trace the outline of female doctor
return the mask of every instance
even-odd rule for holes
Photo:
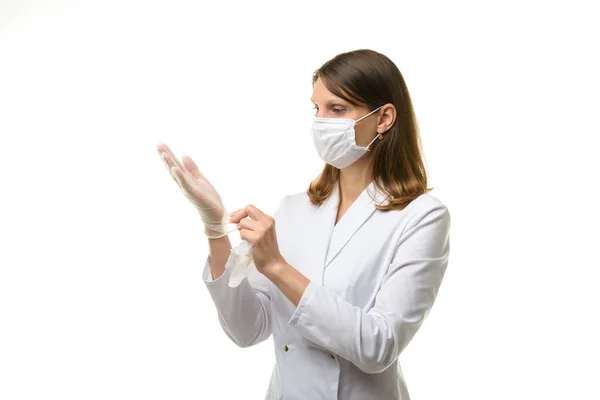
[[[226,335],[240,347],[250,347],[273,337],[276,357],[266,399],[307,400],[327,400],[410,399],[398,359],[427,316],[434,302],[448,263],[450,215],[446,206],[429,192],[417,124],[408,90],[400,71],[390,59],[375,51],[363,49],[337,55],[314,72],[312,99],[316,112],[312,122],[311,134],[317,152],[325,163],[323,170],[304,192],[284,196],[272,217],[251,204],[228,215],[218,194],[190,157],[184,156],[180,161],[164,143],[158,143],[158,152],[186,197],[196,206],[204,223],[210,249],[202,276],[218,312],[219,322]],[[251,245],[251,255],[256,267],[237,287],[228,285],[230,269],[225,267],[232,248],[228,236],[232,224]]]

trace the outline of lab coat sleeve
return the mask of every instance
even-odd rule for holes
[[[210,266],[210,255],[206,260],[202,276],[206,286],[217,310],[219,323],[226,334],[238,347],[249,347],[264,341],[271,335],[270,295],[268,287],[268,279],[255,269],[251,270],[248,276],[236,287],[229,287],[230,270],[226,269],[224,273],[216,279],[212,281]]]
[[[237,345],[241,347],[249,347],[264,341],[269,338],[272,332],[271,323],[271,297],[269,289],[270,281],[262,274],[253,268],[237,287],[229,287],[230,270],[226,269],[224,273],[216,279],[212,279],[210,267],[210,254],[206,259],[202,275],[203,280],[216,307],[220,324],[227,336]],[[276,220],[282,202],[273,216]]]
[[[446,269],[449,253],[450,214],[444,204],[438,204],[415,218],[415,222],[406,227],[398,242],[398,247],[391,263],[388,267],[372,309],[365,311],[343,299],[335,293],[311,281],[305,291],[288,324],[309,340],[353,363],[365,373],[380,373],[394,363],[416,333],[432,307]]]

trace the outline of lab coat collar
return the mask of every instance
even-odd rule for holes
[[[386,199],[386,194],[376,188],[374,179],[363,191],[350,207],[346,211],[338,223],[335,224],[340,199],[339,186],[339,181],[336,185],[325,207],[324,211],[330,224],[329,227],[331,234],[329,244],[327,250],[324,268],[328,266],[356,232],[367,220],[373,213],[376,209],[374,204],[382,204]]]

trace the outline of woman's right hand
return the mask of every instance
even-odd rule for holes
[[[188,156],[184,156],[180,162],[167,145],[160,142],[157,146],[158,153],[175,181],[188,200],[193,204],[198,211],[206,227],[205,231],[208,237],[215,238],[224,236],[228,233],[225,227],[229,224],[228,217],[221,199],[218,193],[208,180],[201,172],[193,160]]]

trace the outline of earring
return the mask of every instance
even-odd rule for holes
[[[379,140],[383,140],[384,138],[382,134],[378,132],[378,138]]]

